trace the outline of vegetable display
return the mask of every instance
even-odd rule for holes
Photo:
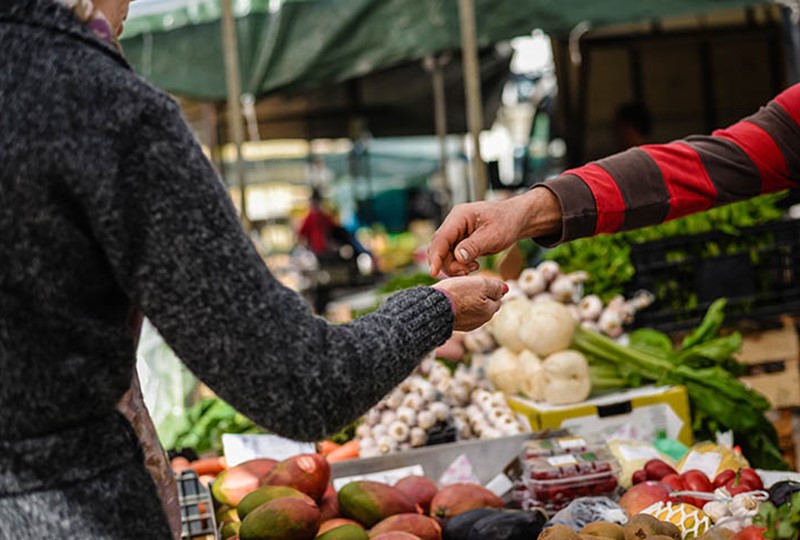
[[[473,438],[489,439],[523,433],[524,428],[509,407],[503,394],[499,392],[488,392],[486,382],[475,371],[462,364],[452,371],[443,363],[430,357],[424,360],[417,371],[403,382],[365,415],[355,431],[355,438],[360,446],[360,457],[373,457],[427,444],[432,433],[452,425],[455,429],[455,437],[461,440]]]
[[[721,231],[736,234],[739,229],[779,219],[784,213],[776,204],[785,197],[785,192],[759,197],[689,216],[652,227],[614,235],[604,235],[565,243],[545,254],[546,258],[559,263],[566,272],[587,271],[593,279],[584,286],[587,293],[597,295],[605,301],[625,293],[627,284],[636,272],[630,259],[631,245],[665,238],[694,235],[710,231]],[[676,309],[694,306],[675,306]]]
[[[717,432],[733,431],[737,443],[751,462],[758,467],[776,470],[785,470],[787,466],[779,450],[777,434],[773,425],[764,415],[771,405],[764,396],[748,388],[723,366],[729,363],[732,346],[740,337],[715,338],[716,331],[721,324],[720,315],[724,301],[719,301],[710,310],[703,324],[684,340],[682,348],[677,351],[653,344],[664,339],[651,339],[659,334],[650,330],[648,340],[638,340],[635,333],[631,334],[631,346],[624,346],[600,334],[578,327],[575,333],[573,347],[585,354],[593,366],[592,376],[598,376],[598,386],[634,387],[649,383],[684,385],[687,389],[694,419],[694,432],[701,438],[713,438]]]

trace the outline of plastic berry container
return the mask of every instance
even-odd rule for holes
[[[591,496],[613,496],[618,488],[617,476],[620,469],[607,448],[586,452],[525,459],[523,463],[523,483],[525,487],[522,508],[542,508],[549,512],[555,512],[566,506],[574,499]]]
[[[572,436],[565,437],[542,439],[528,441],[525,446],[523,454],[523,459],[531,459],[569,454],[580,454],[588,452],[597,452],[608,448],[603,440],[596,436],[588,436],[584,437]]]

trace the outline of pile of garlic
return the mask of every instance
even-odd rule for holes
[[[648,293],[638,293],[630,302],[621,297],[615,298],[605,308],[600,298],[594,295],[583,297],[583,284],[589,276],[584,272],[562,274],[557,263],[547,261],[536,267],[524,270],[518,280],[508,282],[509,290],[503,300],[503,305],[490,322],[465,336],[464,345],[473,355],[473,361],[484,362],[486,375],[496,389],[508,395],[520,394],[534,401],[560,405],[584,401],[591,392],[588,362],[580,352],[569,350],[577,323],[601,332],[613,338],[619,337],[623,331],[623,325],[632,322],[635,312],[650,305],[654,297]]]
[[[554,301],[565,305],[575,321],[587,327],[601,332],[613,338],[619,337],[624,331],[624,325],[632,323],[636,312],[651,305],[654,299],[653,295],[644,291],[637,293],[630,301],[621,296],[616,296],[605,306],[598,295],[583,295],[583,283],[589,279],[587,272],[577,272],[562,274],[559,265],[552,261],[545,261],[537,267],[523,270],[518,279],[509,281],[509,293],[503,298],[506,302],[519,298],[528,299],[534,302],[545,302]]]
[[[728,529],[735,533],[753,524],[753,518],[758,514],[759,506],[769,498],[767,492],[759,491],[740,493],[732,497],[725,487],[715,490],[714,495],[715,499],[704,505],[703,510],[711,519],[717,527]]]
[[[356,431],[356,438],[360,444],[360,458],[372,457],[426,445],[428,432],[439,424],[452,419],[459,440],[475,438],[487,439],[522,433],[526,430],[509,407],[503,394],[499,392],[491,393],[485,388],[487,381],[479,376],[479,371],[460,364],[453,374],[446,365],[430,357],[425,359],[417,371],[403,382],[364,416]]]

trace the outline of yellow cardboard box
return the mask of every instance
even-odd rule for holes
[[[693,442],[690,411],[686,389],[681,386],[655,387],[649,386],[636,389],[617,392],[571,405],[555,406],[515,397],[508,398],[511,409],[527,418],[534,431],[549,429],[566,428],[578,435],[600,434],[607,437],[618,436],[622,438],[653,439],[662,430],[670,437],[690,446]]]

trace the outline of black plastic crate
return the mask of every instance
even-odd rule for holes
[[[200,484],[197,474],[193,471],[187,470],[176,476],[181,510],[182,531],[180,540],[215,540],[217,536],[214,508],[210,490]]]
[[[711,303],[722,296],[729,299],[725,320],[766,319],[785,313],[794,314],[800,313],[800,219],[769,223],[739,230],[736,234],[712,232],[686,237],[671,238],[632,246],[631,259],[637,272],[629,285],[629,293],[645,288],[657,297],[651,307],[637,314],[635,325],[670,332],[690,328],[698,323]]]

